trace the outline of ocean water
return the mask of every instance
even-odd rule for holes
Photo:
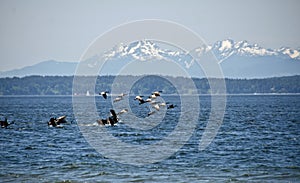
[[[178,122],[178,117],[181,112],[179,97],[165,95],[164,100],[174,102],[178,107],[166,111],[162,124],[150,130],[135,130],[126,127],[126,114],[120,117],[122,122],[118,126],[110,127],[97,126],[95,121],[85,121],[86,126],[81,126],[76,122],[73,112],[71,96],[29,96],[0,97],[0,109],[1,119],[7,116],[9,121],[15,122],[6,129],[0,127],[0,182],[300,182],[300,95],[251,95],[237,96],[227,96],[227,104],[224,119],[216,137],[208,147],[202,151],[198,150],[199,141],[202,135],[210,113],[210,96],[200,96],[200,113],[198,122],[189,140],[172,155],[158,162],[139,166],[121,163],[106,156],[102,153],[97,151],[86,139],[82,133],[82,129],[94,130],[105,129],[115,137],[126,143],[138,145],[148,145],[158,142],[174,130]],[[68,124],[64,124],[62,128],[47,127],[47,122],[50,117],[57,117],[63,115],[67,115]],[[100,97],[96,97],[97,105],[97,111],[100,117],[105,117],[108,113],[110,97],[107,101]],[[130,97],[131,109],[137,117],[146,119],[148,107],[137,105],[134,100]]]

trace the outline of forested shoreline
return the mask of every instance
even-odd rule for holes
[[[113,83],[122,87],[122,83],[114,83],[115,76],[98,76],[95,84],[90,82],[91,76],[80,76],[79,79],[87,82],[81,82],[81,86],[77,86],[76,91],[73,91],[73,76],[28,76],[26,77],[0,78],[0,95],[71,95],[76,93],[78,95],[85,95],[87,91],[92,95],[104,90],[110,90]],[[290,76],[259,79],[225,79],[226,87],[226,94],[246,94],[263,93],[267,94],[272,93],[300,93],[300,75],[296,76]],[[176,88],[167,80],[176,80],[181,91],[186,94],[208,94],[215,93],[211,91],[207,78],[198,79],[200,78],[193,78],[194,83],[198,91],[193,91],[187,85],[189,78],[175,77],[146,76],[136,83],[131,89],[130,93],[135,94],[139,94],[148,93],[155,90],[162,90],[166,94],[176,94],[178,88]],[[137,76],[118,76],[126,80],[132,80],[137,79]],[[128,90],[123,92],[129,92]]]

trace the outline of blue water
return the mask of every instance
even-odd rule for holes
[[[0,128],[0,182],[139,182],[205,182],[209,181],[216,182],[300,182],[300,95],[275,95],[259,96],[228,96],[224,121],[215,139],[205,150],[201,151],[198,148],[199,141],[204,130],[210,111],[210,96],[200,96],[201,106],[199,121],[190,139],[184,146],[171,156],[157,163],[138,166],[119,163],[97,152],[84,138],[73,115],[72,104],[72,97],[68,96],[0,97],[0,117],[7,116],[9,121],[16,121],[7,128]],[[150,144],[159,140],[172,131],[177,123],[176,115],[180,114],[180,107],[167,111],[164,119],[165,123],[151,131],[127,132],[123,124],[113,127],[101,127],[94,125],[96,121],[86,122],[91,124],[90,128],[106,128],[116,137],[127,143],[138,144]],[[69,123],[60,128],[49,128],[46,123],[50,117],[57,117],[65,114]],[[132,104],[132,111],[137,112],[136,116],[143,117],[143,113],[139,112],[137,105]],[[174,97],[163,97],[167,101],[173,101],[180,106],[178,98]],[[106,109],[98,107],[99,116],[107,113]],[[96,96],[97,106],[103,106],[100,102],[107,102]]]

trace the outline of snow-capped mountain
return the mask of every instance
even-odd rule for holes
[[[199,50],[203,51],[204,49],[207,53],[207,51],[211,51],[216,55],[217,59],[221,62],[229,58],[229,57],[237,55],[237,56],[250,57],[259,57],[270,56],[279,57],[283,59],[289,59],[300,60],[300,50],[293,49],[285,47],[283,47],[279,49],[270,49],[264,48],[260,46],[257,44],[251,44],[246,41],[242,41],[236,42],[230,39],[225,39],[227,40],[218,41],[214,44],[210,46],[205,46],[206,49],[200,48]]]
[[[300,60],[300,49],[297,50],[285,47],[283,47],[277,50],[278,52],[279,53],[283,55],[287,56],[293,59],[297,59]]]
[[[161,59],[162,57],[161,52],[162,54],[162,50],[160,50],[158,46],[149,41],[137,41],[139,42],[135,42],[128,45],[123,45],[123,43],[122,43],[119,45],[115,46],[115,48],[109,52],[104,55],[105,58],[109,59],[113,57],[117,58],[128,57],[132,57],[132,58],[137,60],[144,61],[151,59]]]
[[[204,46],[200,47],[194,50],[199,54],[204,54],[210,51],[216,56],[218,60],[222,62],[230,57],[235,55],[245,57],[257,57],[270,56],[279,57],[285,59],[300,60],[300,49],[297,50],[286,47],[284,47],[277,49],[270,49],[264,48],[256,44],[251,44],[246,41],[242,41],[236,42],[230,39],[225,39],[227,40],[218,41],[212,45]],[[168,60],[176,60],[181,58],[181,60],[189,54],[187,52],[179,51],[174,51],[166,49],[163,49],[157,45],[153,42],[148,40],[143,40],[141,41],[135,42],[128,45],[124,45],[122,44],[118,45],[104,55],[105,59],[107,60],[111,59],[130,58],[138,60],[143,61],[154,59],[159,60],[163,59]]]
[[[114,47],[111,51],[107,52],[104,56],[105,60],[118,59],[122,59],[126,58],[133,59],[141,61],[154,60],[170,60],[177,59],[186,55],[188,55],[186,53],[182,52],[169,50],[167,49],[163,49],[153,42],[148,40],[143,40],[141,41],[134,42],[127,45],[123,45],[122,43]]]
[[[269,49],[261,47],[257,44],[253,44],[246,41],[240,41],[236,42],[230,39],[226,39],[207,46],[202,46],[190,51],[204,57],[209,53],[213,53],[219,62],[225,77],[234,78],[255,78],[281,76],[300,75],[300,49],[295,49],[284,47],[277,49]],[[184,68],[193,76],[199,76],[199,71],[202,70],[195,62],[192,56],[187,52],[165,43],[157,42],[146,40],[141,40],[127,45],[123,44],[117,45],[100,57],[96,56],[84,61],[83,65],[86,69],[83,75],[87,75],[98,72],[97,66],[99,59],[107,61],[102,70],[103,72],[98,74],[111,75],[118,75],[120,70],[127,64],[132,61],[138,61],[135,69],[142,74],[149,68],[155,70],[166,66],[168,70],[175,69],[159,63],[166,61],[175,62],[183,68]],[[70,75],[75,74],[77,62],[67,63],[63,63],[54,61],[50,61],[18,69],[4,72],[0,72],[0,77],[7,77],[32,75],[36,74],[41,75]],[[144,70],[139,68],[143,67],[148,67]],[[149,65],[152,61],[154,65]],[[205,75],[200,75],[204,77]]]
[[[282,47],[278,49],[270,49],[264,48],[256,44],[251,44],[246,41],[242,41],[236,42],[230,39],[225,39],[227,40],[218,41],[212,45],[202,46],[191,51],[204,58],[209,53],[213,53],[221,65],[225,77],[237,78],[235,77],[244,78],[267,77],[279,76],[294,75],[300,74],[300,50]],[[187,52],[180,50],[173,50],[169,47],[165,48],[158,43],[147,40],[143,40],[126,45],[120,44],[115,47],[104,55],[105,60],[111,61],[116,65],[125,65],[130,60],[146,61],[157,60],[155,61],[165,60],[177,62],[178,64],[187,69],[190,74],[194,76],[199,76],[198,72],[202,69],[198,67],[194,63],[193,57]],[[113,68],[107,69],[112,73]]]
[[[122,61],[128,61],[132,60],[141,61],[175,61],[186,68],[188,68],[192,66],[193,60],[192,56],[187,53],[188,52],[182,51],[174,50],[163,48],[164,47],[166,43],[156,43],[152,41],[146,40],[143,40],[135,42],[129,44],[129,45],[120,44],[116,46],[111,50],[105,54],[104,55],[104,60],[109,61],[117,62],[121,60],[121,63],[117,63],[122,65]],[[127,64],[125,63],[123,62],[123,64]]]

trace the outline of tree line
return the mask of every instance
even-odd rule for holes
[[[21,78],[17,77],[9,78],[0,78],[0,95],[70,95],[74,94],[81,95],[85,95],[88,90],[90,94],[96,94],[102,91],[107,90],[111,91],[112,87],[126,88],[126,84],[133,83],[133,84],[129,91],[123,91],[133,94],[146,94],[156,90],[161,90],[166,94],[176,94],[180,89],[180,93],[191,94],[210,94],[216,92],[211,90],[208,80],[205,78],[192,78],[196,91],[188,85],[191,80],[187,78],[166,76],[168,77],[152,76],[139,77],[137,76],[120,76],[122,81],[135,81],[133,82],[116,82],[116,76],[100,76],[96,77],[88,76],[80,76],[75,78],[79,81],[75,88],[73,88],[74,76],[27,76]],[[265,93],[300,93],[300,76],[287,76],[285,77],[279,77],[260,79],[225,79],[226,89],[226,93],[231,94],[242,94]],[[173,85],[173,81],[176,82],[176,86]],[[212,79],[216,81],[220,79]]]

